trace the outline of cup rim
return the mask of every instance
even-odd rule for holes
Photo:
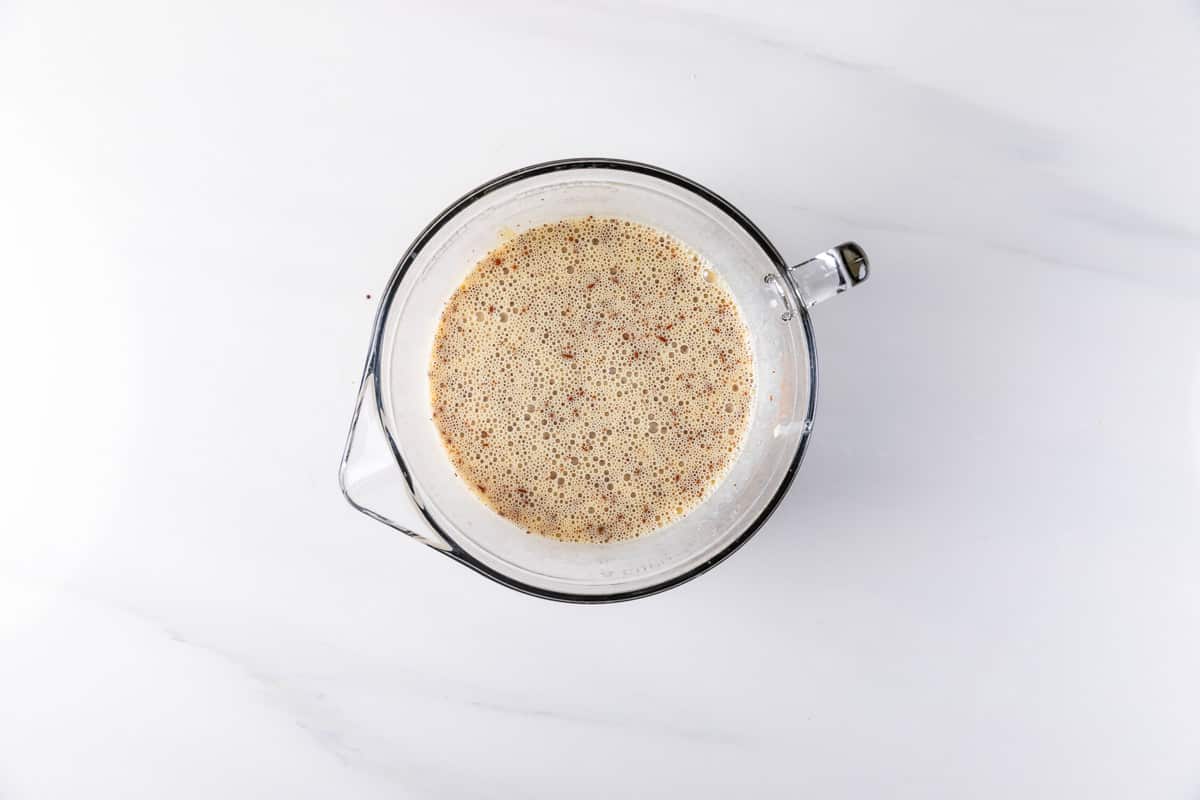
[[[399,286],[416,258],[437,232],[462,211],[492,192],[522,180],[551,173],[585,169],[602,169],[637,173],[665,181],[695,194],[712,204],[740,225],[762,250],[783,278],[788,267],[776,248],[757,226],[734,205],[706,187],[680,174],[646,163],[622,159],[581,157],[547,161],[513,170],[484,183],[460,197],[435,217],[418,235],[399,260],[380,299],[365,370],[366,374],[378,376],[380,355],[388,317]],[[463,548],[428,512],[420,502],[416,503],[424,520],[449,547],[440,551],[487,578],[522,593],[556,601],[585,604],[619,602],[653,595],[686,583],[713,568],[742,547],[762,526],[776,509],[789,489],[806,451],[815,414],[818,379],[817,357],[810,316],[802,304],[796,302],[796,316],[803,329],[808,355],[810,389],[802,433],[793,456],[774,494],[746,529],[710,558],[681,574],[638,589],[596,594],[559,591],[525,583],[478,560]],[[412,498],[416,497],[414,479],[394,438],[385,409],[381,380],[373,380],[374,400],[385,438]],[[784,280],[786,291],[792,291],[790,281]]]

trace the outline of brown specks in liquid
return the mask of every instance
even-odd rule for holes
[[[753,359],[739,310],[715,269],[682,243],[653,228],[618,219],[586,217],[544,225],[510,237],[480,261],[447,303],[436,334],[429,372],[433,419],[456,471],[487,505],[527,531],[562,540],[604,542],[633,538],[655,530],[692,511],[716,487],[739,452],[751,414],[754,382]]]

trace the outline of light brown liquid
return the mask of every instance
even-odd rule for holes
[[[564,220],[528,230],[488,254],[465,279],[443,310],[429,369],[433,418],[456,471],[491,508],[528,531],[563,540],[598,542],[629,539],[654,530],[693,510],[719,482],[737,454],[749,422],[754,385],[752,354],[739,310],[714,269],[682,243],[650,227],[621,220],[590,217]]]

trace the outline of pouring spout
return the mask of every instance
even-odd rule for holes
[[[346,500],[358,511],[436,549],[449,553],[454,549],[438,532],[426,516],[423,508],[414,491],[411,479],[386,434],[376,406],[374,386],[376,378],[369,365],[363,377],[339,469],[339,485]]]

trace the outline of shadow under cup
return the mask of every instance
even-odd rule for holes
[[[363,417],[377,410],[380,424],[421,514],[409,517],[421,524],[398,526],[498,581],[530,593],[562,600],[595,601],[627,599],[667,588],[706,570],[737,548],[761,525],[783,494],[799,462],[813,417],[815,368],[810,326],[806,312],[789,313],[784,262],[755,226],[725,201],[686,179],[646,165],[619,162],[575,161],[541,165],[504,176],[463,198],[430,225],[401,261],[383,298],[364,384],[374,383],[374,395],[364,392]],[[688,515],[657,531],[632,540],[600,544],[559,541],[528,533],[484,505],[455,473],[432,421],[427,371],[435,332],[446,302],[479,260],[501,243],[501,233],[588,214],[625,219],[662,230],[694,249],[718,271],[737,301],[751,339],[756,379],[750,424],[740,452],[721,484]]]

